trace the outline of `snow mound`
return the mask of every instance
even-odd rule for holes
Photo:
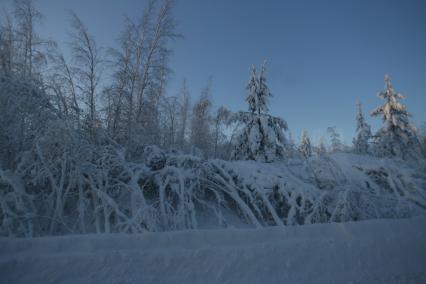
[[[206,283],[418,283],[426,281],[426,216],[417,218],[393,220],[386,219],[344,223],[336,223],[286,227],[272,227],[260,229],[242,229],[200,230],[126,235],[122,234],[75,235],[26,239],[0,238],[0,283]]]

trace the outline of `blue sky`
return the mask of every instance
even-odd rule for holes
[[[405,101],[416,125],[426,121],[426,1],[418,0],[358,0],[288,1],[210,0],[177,0],[174,13],[178,23],[178,30],[185,37],[171,44],[174,51],[170,65],[174,71],[168,87],[168,95],[176,95],[185,77],[188,81],[192,97],[196,97],[212,76],[213,100],[216,106],[224,105],[234,111],[247,109],[244,100],[249,68],[252,64],[259,65],[266,59],[268,63],[268,78],[270,88],[274,96],[271,102],[271,113],[286,119],[295,138],[299,137],[302,128],[306,128],[314,139],[329,126],[335,126],[341,131],[346,142],[351,142],[355,127],[355,101],[359,99],[366,115],[382,102],[375,94],[384,88],[383,78],[386,73],[390,74],[395,88],[407,97]],[[146,1],[128,0],[115,1],[103,0],[37,0],[36,4],[45,17],[39,34],[55,39],[62,45],[66,44],[69,25],[65,9],[74,9],[85,23],[100,45],[106,47],[114,46],[122,26],[124,13],[134,17],[141,15]],[[377,118],[367,118],[375,130],[382,122]],[[5,7],[10,7],[11,0],[1,0]]]

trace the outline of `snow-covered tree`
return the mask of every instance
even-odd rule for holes
[[[50,51],[49,57],[51,65],[51,71],[45,78],[45,82],[47,89],[51,91],[54,95],[57,107],[60,111],[69,121],[74,123],[76,129],[80,130],[81,122],[80,120],[82,109],[80,105],[81,102],[78,95],[78,90],[76,80],[77,75],[75,71],[67,61],[64,55],[57,49],[54,49]]]
[[[316,148],[316,151],[319,156],[321,156],[327,153],[327,149],[326,149],[324,137],[322,135],[319,137],[319,141],[318,144]]]
[[[419,131],[420,135],[419,139],[423,149],[423,153],[426,158],[426,122],[422,122],[424,123],[422,124]]]
[[[7,74],[11,72],[14,65],[16,54],[16,48],[17,50],[16,41],[16,36],[14,32],[14,29],[11,18],[7,15],[4,18],[4,22],[0,21],[0,71],[1,71]]]
[[[49,100],[49,96],[44,91],[41,85],[36,81],[14,75],[4,76],[0,76],[0,167],[11,168],[15,165],[18,156],[24,151],[28,150],[34,142],[35,136],[42,132],[45,127],[46,121],[56,117],[57,113]]]
[[[365,121],[365,119],[363,115],[361,107],[361,103],[358,101],[356,105],[356,112],[357,110],[356,118],[357,124],[356,131],[356,135],[354,139],[353,138],[353,143],[355,152],[360,153],[366,153],[368,152],[369,144],[369,140],[371,137],[371,127]]]
[[[269,162],[284,158],[289,151],[288,141],[283,132],[287,130],[287,123],[282,119],[268,114],[268,100],[271,95],[266,84],[266,67],[264,63],[260,76],[258,78],[254,67],[251,74],[247,88],[248,94],[246,100],[249,106],[249,112],[240,112],[234,115],[232,120],[240,122],[243,126],[234,141],[234,149],[232,155],[232,159],[243,160],[255,160]]]
[[[299,147],[299,152],[306,158],[310,157],[312,154],[312,150],[311,143],[307,132],[304,128],[302,131],[301,140]]]
[[[42,51],[42,47],[50,43],[41,39],[36,32],[36,26],[42,21],[43,16],[36,8],[32,0],[14,0],[14,12],[16,24],[16,39],[18,43],[20,71],[25,76],[34,77],[39,70],[40,64],[44,63],[46,59],[46,54]]]
[[[97,108],[98,85],[100,81],[101,71],[101,52],[95,41],[93,36],[89,32],[87,28],[78,16],[74,12],[70,12],[71,24],[73,31],[71,35],[72,36],[72,40],[70,44],[72,51],[74,62],[76,63],[75,68],[79,81],[78,88],[81,92],[81,96],[87,108],[85,123],[89,136],[92,141],[96,141],[97,137],[97,132],[100,125]]]
[[[262,65],[261,71],[259,77],[259,82],[257,98],[257,107],[259,115],[262,112],[267,113],[269,110],[268,106],[269,102],[269,98],[272,96],[266,83],[267,83],[266,76],[266,60]]]
[[[110,87],[112,91],[108,99],[107,117],[111,134],[118,142],[134,152],[141,152],[137,150],[144,145],[159,144],[162,135],[159,121],[160,115],[161,100],[165,95],[168,76],[170,74],[169,59],[171,52],[169,42],[179,36],[175,31],[176,25],[172,12],[173,8],[173,0],[163,0],[159,1],[148,1],[141,15],[135,18],[126,16],[124,28],[119,36],[118,48],[111,51],[114,66],[112,83]]]
[[[372,117],[382,116],[383,120],[383,126],[375,135],[375,153],[380,156],[398,156],[404,158],[414,158],[421,154],[421,148],[419,140],[417,136],[417,131],[414,125],[409,122],[409,117],[410,115],[405,106],[399,101],[406,98],[399,93],[395,91],[390,81],[390,77],[386,74],[385,79],[385,90],[378,93],[378,97],[385,100],[384,104],[376,108],[371,114]]]
[[[255,66],[252,66],[249,81],[246,87],[248,94],[246,98],[246,100],[248,104],[249,111],[253,113],[258,111],[258,106],[257,108],[258,102],[258,98],[257,94],[259,83],[257,76],[256,70]]]
[[[266,83],[266,60],[262,66],[259,78],[256,73],[256,68],[253,66],[251,70],[251,75],[248,83],[246,88],[248,92],[246,99],[249,105],[249,111],[253,112],[257,112],[259,114],[268,112],[268,99],[272,96]]]
[[[213,142],[213,138],[211,128],[211,106],[212,104],[210,99],[211,85],[210,80],[208,84],[202,91],[200,97],[195,103],[193,107],[192,121],[191,126],[191,142],[194,147],[202,152],[204,156],[209,157],[211,153]]]
[[[296,149],[295,142],[293,138],[292,131],[291,133],[290,129],[288,129],[287,141],[289,149]]]
[[[0,17],[0,72],[8,73],[13,72],[24,77],[28,77],[32,79],[42,80],[42,68],[47,64],[47,48],[56,45],[53,41],[43,39],[38,35],[37,30],[42,21],[43,17],[42,13],[38,10],[33,0],[13,0],[13,12],[3,11]]]
[[[180,105],[179,101],[177,97],[166,97],[162,99],[160,109],[163,115],[162,124],[163,133],[164,131],[163,145],[166,149],[169,148],[176,148],[176,140],[178,125],[178,120]]]
[[[219,154],[220,150],[219,149],[220,144],[224,139],[225,141],[225,135],[223,130],[223,126],[227,123],[231,114],[231,112],[227,109],[222,106],[217,109],[217,110],[213,119],[213,130],[214,144],[213,157],[216,158],[220,156]]]
[[[188,89],[186,79],[185,81],[184,79],[182,88],[180,94],[180,99],[179,122],[179,127],[177,141],[178,146],[180,150],[184,150],[186,148],[189,124],[190,112],[191,103],[190,102],[190,94]]]
[[[330,136],[330,140],[331,144],[332,152],[335,152],[342,151],[343,147],[343,145],[341,141],[340,135],[335,126],[331,127],[328,127],[327,130]]]

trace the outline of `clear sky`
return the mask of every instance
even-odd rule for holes
[[[302,128],[306,128],[314,139],[329,126],[336,126],[342,133],[347,144],[352,140],[355,127],[355,101],[359,99],[366,115],[382,102],[375,94],[383,88],[383,79],[386,72],[392,76],[395,89],[408,97],[405,101],[416,125],[426,121],[426,0],[351,0],[311,0],[274,1],[226,0],[176,0],[174,14],[178,24],[178,31],[185,37],[171,44],[174,51],[171,62],[174,72],[168,87],[168,95],[176,95],[185,77],[188,81],[192,97],[196,97],[209,78],[213,79],[213,101],[216,106],[223,105],[235,111],[248,108],[244,102],[245,90],[251,64],[260,65],[265,58],[268,62],[268,78],[270,88],[274,96],[271,102],[271,113],[287,120],[294,137],[298,137]],[[69,26],[66,9],[71,9],[77,12],[101,46],[112,47],[123,25],[123,15],[138,16],[142,14],[145,0],[37,0],[36,4],[45,17],[39,34],[55,39],[61,44],[66,43]],[[381,123],[379,118],[367,118],[375,130]],[[12,0],[0,0],[4,7],[10,8]]]

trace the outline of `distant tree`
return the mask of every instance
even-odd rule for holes
[[[419,130],[420,136],[420,141],[422,145],[423,149],[423,153],[426,158],[426,122],[423,122],[423,123],[420,128]]]
[[[289,149],[296,149],[296,145],[294,140],[293,138],[292,131],[291,133],[290,129],[288,129],[288,137],[287,142]]]
[[[398,156],[404,158],[416,158],[421,152],[421,148],[419,140],[417,136],[417,131],[414,125],[409,122],[409,114],[405,107],[399,100],[404,99],[404,96],[394,90],[388,75],[385,75],[385,90],[378,93],[378,97],[385,100],[384,104],[376,108],[371,114],[372,117],[382,116],[383,120],[383,125],[381,129],[379,129],[375,135],[375,153],[380,156]]]
[[[179,101],[180,99],[179,120],[179,128],[177,136],[177,141],[178,147],[182,150],[184,150],[186,145],[186,138],[188,133],[190,113],[191,102],[190,101],[190,95],[186,80],[184,80],[180,94]]]
[[[17,50],[16,41],[16,36],[14,32],[14,29],[11,18],[6,14],[4,18],[4,22],[0,21],[0,71],[6,74],[10,74],[15,66],[16,54]]]
[[[181,107],[179,101],[177,97],[167,97],[162,100],[161,107],[160,109],[163,114],[164,118],[163,124],[164,140],[164,145],[161,145],[167,148],[174,148],[176,145],[176,140],[178,127],[178,123],[179,111]]]
[[[80,106],[81,101],[80,101],[77,87],[76,76],[77,75],[73,67],[67,61],[62,53],[57,49],[50,50],[49,55],[51,70],[46,77],[45,81],[46,87],[54,93],[59,110],[68,120],[74,122],[76,129],[80,130],[81,118],[81,114],[82,110]]]
[[[356,127],[356,135],[354,139],[353,138],[354,151],[357,153],[364,153],[362,154],[368,153],[369,147],[369,141],[371,138],[371,127],[365,121],[362,111],[360,102],[357,102],[356,107],[357,114],[356,115],[357,126]]]
[[[316,151],[319,156],[321,156],[327,153],[327,150],[325,144],[324,137],[322,135],[319,137],[319,141],[318,144],[316,148]]]
[[[312,154],[312,150],[311,143],[307,132],[304,128],[302,131],[301,140],[299,147],[299,152],[306,158],[310,157]]]
[[[332,126],[334,127],[328,127],[327,130],[330,136],[330,140],[331,144],[332,152],[338,152],[343,150],[343,145],[341,141],[340,135],[337,130],[336,127]]]
[[[211,81],[207,85],[201,92],[199,99],[195,103],[193,107],[192,119],[191,128],[191,142],[192,146],[201,151],[205,157],[211,156],[211,152],[213,143],[213,139],[211,127],[211,106],[212,106],[210,98],[211,88]]]
[[[223,141],[225,136],[223,132],[223,127],[228,121],[231,114],[229,110],[222,106],[217,109],[217,110],[215,115],[213,119],[213,129],[214,145],[213,158],[217,158],[219,153],[218,154],[219,148],[218,150],[219,144],[222,140]]]
[[[232,155],[232,159],[251,160],[256,160],[266,162],[270,162],[284,158],[289,151],[289,147],[287,139],[284,134],[287,129],[287,123],[282,119],[268,114],[268,99],[272,96],[266,84],[266,66],[264,62],[259,78],[254,67],[252,68],[250,78],[247,87],[248,94],[246,100],[248,103],[249,112],[240,112],[234,115],[232,120],[244,124],[234,142],[234,149]]]

